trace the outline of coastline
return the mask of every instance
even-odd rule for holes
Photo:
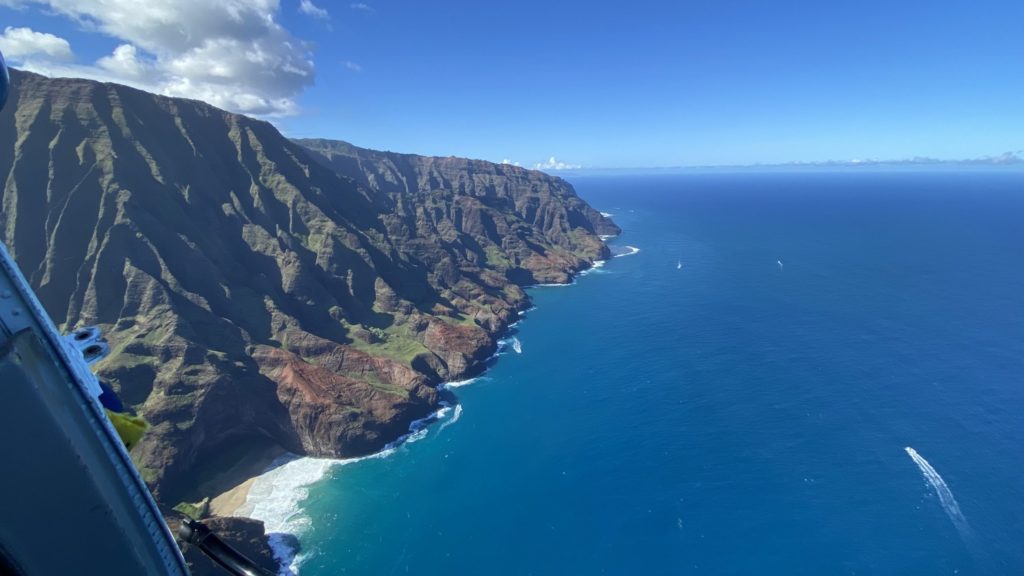
[[[412,443],[426,436],[430,424],[442,421],[441,430],[458,420],[463,410],[452,390],[482,380],[489,364],[505,353],[521,353],[521,346],[515,335],[517,327],[528,312],[536,309],[528,295],[522,309],[517,311],[518,318],[490,336],[494,353],[468,367],[462,380],[438,383],[437,389],[451,396],[451,401],[441,399],[437,410],[425,417],[411,421],[406,432],[385,445],[380,451],[362,456],[344,459],[321,458],[290,453],[279,448],[264,453],[232,468],[246,473],[233,475],[231,486],[211,497],[209,511],[210,515],[243,517],[263,521],[271,548],[285,573],[295,574],[302,560],[301,551],[294,546],[294,539],[308,523],[307,519],[296,513],[300,504],[308,495],[307,487],[321,480],[331,469],[366,459],[388,457],[404,444]],[[569,282],[562,284],[534,284],[523,288],[573,286],[578,279],[602,268],[610,259],[618,256],[605,244],[608,257],[591,261],[586,267],[571,272]],[[605,242],[617,236],[601,237]]]
[[[402,444],[414,442],[424,436],[430,424],[445,419],[449,413],[453,414],[451,420],[445,421],[444,426],[453,423],[462,413],[460,404],[441,400],[437,410],[425,417],[411,421],[406,432],[386,444],[383,449],[367,455],[342,459],[323,458],[290,453],[276,446],[241,462],[218,475],[218,487],[209,497],[208,515],[226,517],[237,516],[267,521],[259,515],[258,505],[250,495],[265,499],[271,490],[264,486],[256,486],[257,481],[272,482],[289,471],[279,469],[297,468],[296,462],[315,462],[320,463],[312,478],[291,488],[300,488],[316,481],[331,468],[371,458],[385,457],[396,451]],[[451,394],[454,389],[469,385],[482,379],[488,363],[510,351],[521,353],[519,341],[514,335],[515,328],[527,312],[534,309],[533,305],[518,312],[520,319],[508,325],[495,340],[495,352],[467,372],[477,375],[459,380],[437,384],[437,390]],[[274,531],[268,526],[267,533]]]
[[[289,453],[277,446],[271,446],[263,450],[257,451],[252,455],[239,461],[222,471],[210,482],[206,483],[205,490],[209,498],[209,515],[214,516],[220,516],[224,517],[237,516],[236,512],[244,506],[250,490],[256,479],[267,471],[276,460]]]

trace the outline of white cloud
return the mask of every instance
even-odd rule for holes
[[[96,63],[98,67],[108,71],[117,77],[122,78],[143,80],[152,73],[154,64],[143,60],[139,56],[138,49],[130,44],[123,44],[114,49],[112,54],[99,59]]]
[[[357,72],[361,72],[363,67],[359,64],[351,61],[344,61],[343,64],[347,69]]]
[[[40,55],[59,60],[72,60],[73,54],[69,42],[63,38],[47,33],[38,32],[26,27],[6,27],[3,34],[0,38],[0,49],[6,57],[17,60]]]
[[[350,4],[350,7],[355,10],[366,12],[373,12],[374,10],[372,7],[365,3],[360,2],[358,3],[354,3]]]
[[[321,8],[317,6],[310,0],[300,0],[300,5],[299,10],[304,14],[319,18],[325,19],[329,18],[329,14],[326,9]]]
[[[533,169],[540,170],[572,170],[581,168],[582,166],[578,164],[571,164],[559,161],[552,155],[546,162],[535,164]]]
[[[19,57],[21,68],[55,76],[77,76],[123,83],[166,95],[201,99],[223,108],[256,115],[285,115],[297,112],[296,97],[314,81],[314,68],[308,44],[294,37],[275,20],[280,10],[279,0],[166,0],[142,2],[135,0],[23,0],[21,4],[43,5],[46,10],[74,19],[85,30],[100,33],[123,41],[112,53],[91,64],[80,65],[70,64],[52,55]]]
[[[517,167],[521,165],[519,161],[513,161],[509,159],[506,158],[501,161],[502,166],[503,165],[510,165],[517,166]]]

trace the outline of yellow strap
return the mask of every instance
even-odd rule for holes
[[[127,414],[114,412],[105,409],[107,415],[126,447],[129,450],[140,441],[149,425],[141,416],[132,416]]]

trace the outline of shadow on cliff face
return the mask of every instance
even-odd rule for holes
[[[273,446],[320,456],[356,456],[376,451],[437,407],[436,383],[476,375],[495,348],[495,338],[529,302],[523,284],[570,281],[572,274],[608,252],[592,231],[612,234],[619,230],[579,199],[567,182],[539,172],[471,160],[394,154],[358,149],[342,142],[317,141],[301,146],[284,138],[270,124],[219,110],[197,101],[170,99],[121,86],[12,71],[12,103],[0,115],[0,174],[7,174],[0,211],[0,233],[53,317],[67,326],[101,324],[113,350],[98,370],[154,427],[132,455],[163,505],[172,505],[196,486],[216,481],[218,467]]]
[[[249,360],[252,365],[248,373],[234,373],[229,377],[219,378],[209,385],[201,400],[191,405],[193,414],[180,417],[173,413],[180,402],[173,396],[160,395],[168,403],[150,401],[148,414],[155,420],[164,422],[150,430],[133,452],[133,457],[145,468],[155,470],[157,475],[150,484],[151,489],[163,505],[171,506],[180,501],[195,502],[206,496],[219,494],[262,472],[276,456],[286,451],[301,452],[303,444],[291,420],[288,409],[277,396],[277,383],[259,373],[255,361]],[[177,421],[189,422],[187,427],[168,424]]]
[[[536,280],[532,271],[526,269],[521,267],[517,267],[511,269],[506,272],[506,275],[511,282],[523,286],[531,285],[536,283]]]

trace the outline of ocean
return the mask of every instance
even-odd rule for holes
[[[271,529],[297,532],[302,549],[296,563],[301,574],[451,574],[966,575],[1024,575],[1024,172],[984,170],[927,172],[902,171],[694,173],[634,176],[570,177],[580,195],[623,227],[623,235],[609,242],[619,255],[566,287],[533,287],[534,309],[527,313],[484,376],[452,389],[459,402],[387,454],[338,466],[307,459],[279,469],[279,489],[260,504]]]

